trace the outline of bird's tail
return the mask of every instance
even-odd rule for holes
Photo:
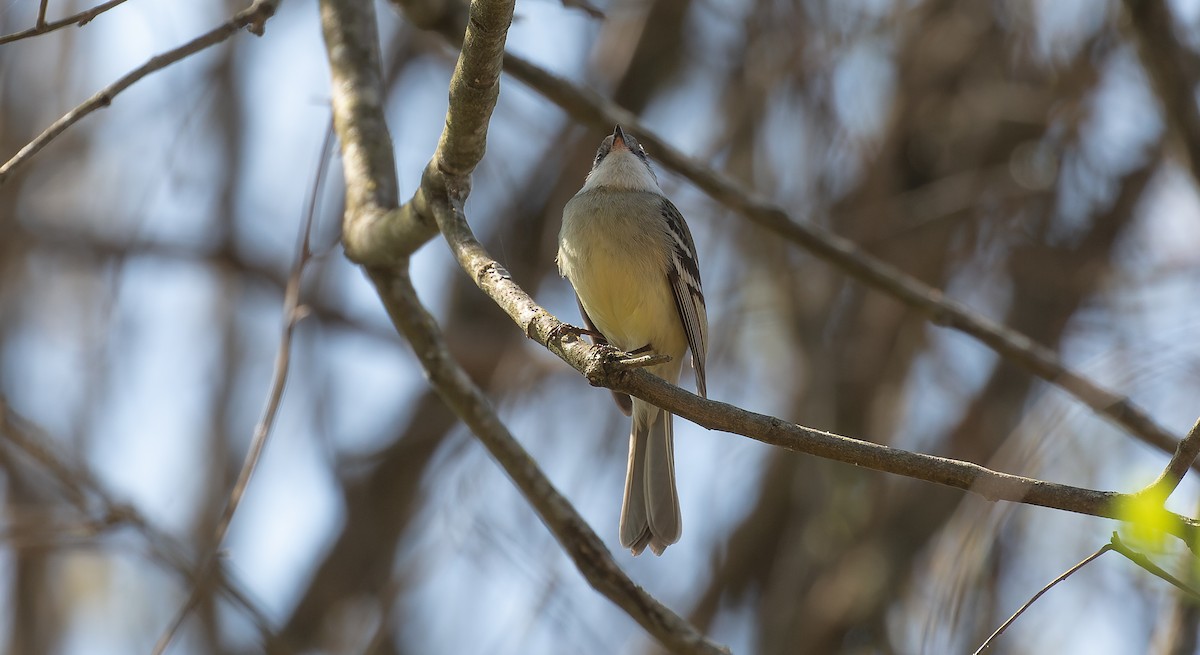
[[[674,473],[672,414],[634,398],[633,403],[633,426],[630,438],[629,458],[620,523],[620,537],[622,545],[638,555],[648,546],[657,555],[661,555],[665,548],[679,540],[681,533],[681,517]]]

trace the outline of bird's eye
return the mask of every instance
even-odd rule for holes
[[[594,161],[593,166],[598,165],[610,152],[612,144],[611,138],[605,140],[598,149]]]

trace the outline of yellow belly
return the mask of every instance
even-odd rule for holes
[[[585,311],[596,327],[612,345],[628,352],[649,346],[656,352],[669,355],[678,360],[686,350],[687,343],[667,276],[670,254],[674,244],[664,230],[647,229],[645,212],[656,199],[640,193],[614,194],[599,202],[585,194],[578,195],[565,206],[558,258],[559,270],[570,280]]]
[[[568,253],[566,248],[560,255],[571,260],[565,268],[584,309],[598,330],[615,346],[627,352],[649,346],[654,350],[675,356],[686,342],[665,271],[659,269],[657,262],[637,260],[626,253],[600,247],[585,253]]]

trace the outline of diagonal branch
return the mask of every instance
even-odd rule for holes
[[[1005,500],[1118,520],[1128,520],[1138,495],[1080,488],[995,471],[973,463],[912,452],[809,428],[719,402],[701,398],[641,370],[623,365],[622,354],[609,347],[587,345],[511,280],[501,264],[491,257],[475,238],[460,211],[444,211],[435,204],[438,225],[463,269],[529,336],[585,375],[590,383],[633,395],[706,428],[738,434],[772,445],[807,454],[969,491],[994,501]],[[1193,549],[1200,549],[1200,522],[1156,507],[1141,509],[1139,518],[1150,519]]]
[[[1051,350],[1034,342],[1026,336],[974,313],[961,303],[946,298],[941,291],[868,254],[851,241],[814,224],[796,221],[783,209],[753,194],[733,179],[680,153],[639,122],[638,118],[597,93],[580,87],[510,53],[505,59],[505,70],[565,110],[577,120],[601,127],[619,123],[636,132],[663,165],[682,175],[711,197],[755,223],[795,243],[870,286],[925,314],[933,323],[968,334],[1007,359],[1073,395],[1085,405],[1143,441],[1169,453],[1174,451],[1179,440],[1154,422],[1145,411],[1132,402],[1066,367]]]
[[[1183,581],[1167,572],[1152,561],[1145,554],[1134,550],[1124,543],[1117,532],[1113,532],[1108,547],[1122,555],[1141,568],[1174,586],[1194,601],[1200,601],[1200,592]]]
[[[487,397],[471,380],[452,356],[436,323],[420,303],[405,268],[370,269],[371,278],[379,288],[387,310],[396,326],[409,341],[421,362],[430,383],[442,398],[467,425],[505,471],[572,559],[589,584],[625,611],[672,653],[703,653],[712,655],[729,652],[705,637],[685,620],[652,597],[622,571],[600,539],[573,507],[557,490],[499,418]]]
[[[235,515],[264,451],[280,408],[290,368],[292,343],[296,327],[309,311],[300,301],[301,282],[305,267],[312,260],[311,237],[317,203],[321,195],[324,177],[332,150],[334,134],[330,125],[321,152],[317,171],[310,195],[305,219],[301,224],[296,255],[284,291],[283,327],[266,402],[261,416],[254,428],[250,444],[235,482],[216,525],[211,544],[201,564],[202,576],[216,566],[219,549],[227,535]],[[160,655],[166,650],[191,611],[200,602],[203,592],[203,584],[194,584],[188,597],[158,641],[153,651],[154,655]]]
[[[1000,636],[1034,603],[1053,587],[1060,583],[1105,553],[1111,551],[1116,551],[1143,569],[1176,587],[1193,600],[1200,600],[1199,592],[1152,562],[1147,556],[1128,547],[1120,538],[1117,532],[1113,532],[1110,541],[1044,586],[1027,601],[986,639],[973,655],[979,655],[988,650],[996,639]]]
[[[1145,411],[1130,400],[1067,368],[1050,349],[1038,344],[1022,334],[972,312],[967,306],[947,298],[941,291],[866,253],[853,242],[811,223],[797,222],[783,209],[754,194],[733,179],[699,163],[674,149],[639,121],[637,117],[596,92],[581,87],[518,56],[506,52],[504,70],[561,108],[575,120],[603,128],[619,123],[636,132],[661,164],[686,178],[711,197],[764,228],[798,244],[862,282],[923,313],[936,324],[968,334],[1003,357],[1064,390],[1100,415],[1144,442],[1169,453],[1174,452],[1180,440],[1153,421]],[[452,43],[462,42],[453,28],[458,18],[454,3],[444,3],[441,13],[429,12],[423,3],[412,0],[395,0],[418,26],[434,31]],[[427,216],[428,206],[419,206],[421,217]]]
[[[92,112],[110,105],[116,96],[149,74],[163,69],[191,55],[224,41],[243,28],[247,28],[256,35],[261,35],[267,20],[273,15],[280,0],[256,0],[251,6],[239,12],[227,22],[178,47],[153,57],[141,66],[126,74],[62,116],[0,167],[0,184],[4,183],[10,174],[25,163],[67,129]]]
[[[894,449],[874,443],[818,431],[695,396],[645,373],[618,365],[619,353],[587,345],[567,331],[566,338],[558,338],[562,323],[533,301],[475,239],[460,211],[435,211],[440,229],[463,269],[527,334],[585,375],[592,384],[630,393],[703,426],[739,434],[796,451],[971,491],[991,500],[1006,500],[1120,520],[1128,519],[1127,505],[1136,501],[1137,495],[1085,489],[996,472],[976,464]],[[1144,441],[1170,452],[1180,443],[1131,401],[1065,368],[1052,351],[945,298],[942,293],[862,251],[852,242],[817,226],[796,222],[782,209],[752,195],[732,179],[698,163],[669,146],[638,122],[635,116],[596,93],[582,88],[510,53],[505,56],[505,70],[565,110],[577,120],[598,125],[625,124],[643,134],[663,164],[686,177],[712,197],[764,227],[782,235],[870,285],[925,313],[936,323],[962,331],[1039,376],[1063,388],[1097,412]],[[1193,548],[1199,548],[1200,522],[1161,510],[1162,525]],[[442,15],[421,15],[420,23],[454,42],[452,11]],[[418,3],[400,2],[408,12]]]
[[[373,3],[350,0],[321,0],[321,11],[334,91],[335,124],[342,143],[348,192],[343,234],[347,256],[364,265],[397,329],[409,340],[432,385],[444,401],[465,422],[526,498],[593,588],[618,605],[672,652],[717,654],[727,652],[640,588],[622,571],[598,537],[549,480],[501,422],[486,397],[453,358],[436,323],[420,303],[408,275],[408,255],[437,232],[434,213],[450,211],[452,197],[459,209],[469,190],[469,176],[484,153],[488,123],[498,95],[503,49],[513,10],[513,0],[476,0],[471,4],[466,36],[450,85],[451,103],[436,153],[425,170],[419,190],[403,208],[394,207],[395,173],[385,165],[393,159],[382,111],[383,90]]]
[[[974,655],[979,655],[989,649],[994,641],[1002,635],[1011,625],[1018,618],[1035,602],[1053,587],[1060,583],[1105,553],[1114,549],[1113,544],[1106,544],[1061,574],[1044,586],[1027,601],[986,639],[978,649],[974,651]]]
[[[1197,458],[1200,454],[1200,419],[1199,418],[1182,441],[1181,440],[1166,468],[1153,483],[1140,493],[1145,494],[1150,494],[1164,502],[1176,489],[1189,469],[1195,464]]]
[[[59,20],[50,22],[45,21],[45,14],[47,6],[47,0],[43,0],[40,7],[37,21],[34,27],[22,31],[0,36],[0,45],[22,40],[50,32],[73,25],[83,26],[99,15],[125,2],[127,0],[109,0],[101,4]]]

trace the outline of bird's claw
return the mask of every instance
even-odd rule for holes
[[[586,335],[594,338],[603,339],[603,335],[596,331],[572,325],[561,321],[559,324],[552,328],[548,336],[548,341],[561,340],[568,335],[582,336]]]
[[[628,354],[622,353],[617,357],[616,362],[620,365],[627,368],[643,368],[668,362],[672,359],[669,355],[658,353],[647,352],[646,354]]]

